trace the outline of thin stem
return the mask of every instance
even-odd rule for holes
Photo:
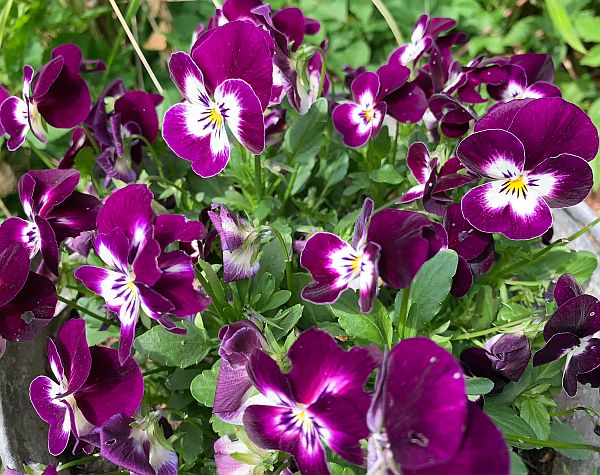
[[[125,34],[125,31],[121,28],[117,33],[117,37],[114,41],[113,46],[106,62],[106,68],[103,74],[103,78],[102,83],[106,83],[108,79],[111,68],[119,50]],[[127,23],[132,20],[130,19],[136,14],[139,7],[141,3],[141,0],[132,0],[128,5],[125,15],[125,19]]]
[[[161,366],[148,371],[147,371],[143,373],[143,377],[145,378],[148,376],[158,373],[166,371],[170,369],[170,367],[166,366]]]
[[[383,1],[384,0],[371,0],[374,5],[379,11],[385,20],[393,34],[396,40],[399,45],[403,44],[402,34],[399,29],[397,24],[394,19],[393,16]]]
[[[88,141],[89,141],[93,149],[95,154],[98,155],[100,154],[100,149],[98,144],[93,134],[85,124],[82,124],[82,129],[84,132]]]
[[[284,254],[286,265],[285,273],[286,275],[286,281],[287,289],[291,291],[292,289],[292,276],[291,259],[284,239],[280,232],[276,228],[271,227],[270,229],[279,241],[282,247]]]
[[[82,465],[88,462],[92,462],[100,459],[100,456],[97,454],[93,455],[88,456],[62,464],[57,468],[57,472],[59,472],[70,468],[75,466]]]
[[[115,321],[104,317],[80,305],[65,298],[58,294],[58,300],[65,304],[71,308],[103,322],[104,323],[114,326],[119,326]]]
[[[12,216],[11,212],[9,210],[3,200],[0,197],[0,210],[2,211],[6,218],[8,218]]]
[[[137,139],[143,142],[150,152],[155,162],[156,162],[159,173],[160,177],[161,176],[164,180],[165,176],[163,168],[162,163],[153,145],[145,136],[138,134],[132,134],[130,139]]]
[[[470,339],[479,337],[494,333],[499,330],[513,329],[525,323],[529,323],[534,316],[529,316],[521,319],[510,322],[487,329],[474,332],[466,333],[454,336],[450,339],[453,341]]]
[[[395,164],[396,155],[399,136],[400,124],[398,123],[397,122],[396,127],[394,141],[392,145],[390,160],[390,164],[393,165]]]
[[[273,475],[278,475],[280,474],[291,465],[291,462],[287,461],[289,462],[286,462],[276,469],[273,473]]]
[[[560,449],[588,450],[600,453],[600,447],[598,446],[587,444],[578,444],[566,443],[555,441],[550,441],[515,435],[509,434],[505,434],[505,438],[508,442],[521,443],[525,443],[541,447],[546,447]]]
[[[402,290],[402,297],[400,309],[399,314],[399,334],[401,339],[404,339],[406,332],[406,328],[408,315],[410,291],[410,286]]]
[[[155,87],[160,94],[163,94],[163,89],[149,64],[139,46],[134,36],[129,27],[127,22],[120,11],[114,0],[108,0],[114,10],[117,17],[129,39],[137,55],[142,62]]]
[[[262,171],[261,168],[261,160],[260,155],[254,155],[255,180],[255,185],[257,197],[257,202],[262,201],[263,195]]]
[[[32,140],[27,140],[28,144],[30,148],[47,167],[51,169],[55,168],[56,166],[52,161],[52,159],[44,152],[36,147],[31,141]]]

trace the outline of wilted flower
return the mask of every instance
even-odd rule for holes
[[[512,102],[495,108],[477,124],[475,133],[461,141],[457,150],[457,156],[468,170],[491,181],[471,190],[462,198],[461,205],[464,216],[475,228],[488,233],[499,232],[510,239],[523,240],[539,237],[552,226],[551,208],[570,207],[584,200],[592,186],[592,171],[587,162],[595,157],[598,147],[598,133],[594,125],[582,110],[560,98],[545,98],[528,101],[519,101],[517,106]]]
[[[584,294],[574,278],[568,273],[559,278],[553,295],[559,307],[546,324],[544,330],[545,347],[535,353],[533,361],[535,367],[567,356],[563,376],[563,388],[569,396],[576,396],[578,380],[581,384],[589,383],[596,387],[600,386],[600,376],[598,368],[600,368],[600,302],[593,296]]]
[[[91,100],[89,89],[80,74],[81,64],[81,51],[74,45],[63,45],[54,49],[51,54],[52,59],[41,68],[35,76],[33,68],[27,64],[23,69],[23,84],[22,99],[15,96],[6,99],[0,107],[0,120],[2,127],[9,136],[7,144],[9,150],[14,151],[22,145],[30,129],[37,139],[43,142],[47,141],[42,122],[42,118],[53,127],[62,128],[71,128],[83,122],[90,110]]]
[[[59,246],[66,238],[78,236],[82,232],[94,229],[100,203],[96,197],[75,190],[80,178],[79,172],[75,170],[46,169],[29,171],[19,179],[19,194],[23,208],[29,220],[13,217],[9,218],[0,225],[0,244],[6,244],[10,242],[20,242],[27,248],[31,259],[41,252],[43,260],[52,273],[58,276]]]
[[[378,264],[380,253],[380,245],[367,240],[367,232],[374,205],[373,201],[367,198],[363,205],[362,212],[355,225],[352,243],[348,244],[336,235],[326,232],[320,232],[316,233],[308,239],[302,251],[300,261],[301,265],[309,271],[313,279],[302,291],[302,298],[308,301],[319,304],[327,304],[335,302],[344,290],[349,288],[359,290],[359,303],[362,312],[367,313],[371,311],[373,301],[377,295],[379,288],[379,282]]]
[[[374,346],[366,348],[355,347],[345,352],[328,333],[316,329],[312,329],[302,333],[291,347],[287,356],[292,368],[289,373],[283,373],[275,361],[263,351],[257,351],[250,357],[249,374],[254,384],[271,405],[251,405],[246,409],[243,420],[245,429],[250,439],[259,447],[283,451],[292,454],[300,472],[304,474],[328,474],[324,445],[345,459],[357,465],[364,464],[364,454],[359,442],[368,436],[369,432],[366,422],[366,415],[371,398],[364,390],[365,381],[378,363],[379,351]]]
[[[133,359],[127,358],[121,365],[116,350],[96,346],[89,348],[85,333],[85,322],[81,319],[74,319],[66,322],[60,329],[55,340],[48,340],[47,348],[50,367],[57,382],[45,376],[39,376],[31,382],[30,397],[33,405],[40,417],[50,425],[48,436],[48,447],[50,454],[57,456],[65,450],[71,433],[77,438],[88,435],[94,427],[100,426],[112,416],[121,412],[131,415],[138,409],[142,399],[144,387],[141,371]]]
[[[369,458],[368,473],[372,475],[404,474],[410,475],[508,475],[510,471],[509,453],[502,434],[485,414],[475,405],[467,401],[464,376],[453,356],[427,338],[412,338],[399,342],[385,358],[368,418],[369,426],[373,433],[369,440]]]
[[[204,178],[216,175],[226,166],[229,159],[229,140],[226,130],[226,126],[241,144],[255,154],[262,153],[265,143],[263,112],[269,104],[273,80],[272,41],[265,31],[245,21],[236,21],[205,32],[194,45],[191,56],[183,52],[177,52],[172,55],[169,64],[171,77],[186,101],[172,107],[166,112],[163,124],[163,137],[171,149],[180,157],[193,162],[191,168]]]

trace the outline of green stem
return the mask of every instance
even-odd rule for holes
[[[394,197],[393,199],[389,200],[381,206],[376,209],[375,212],[376,213],[384,209],[386,209],[394,205],[398,199],[398,197]]]
[[[287,462],[283,464],[274,471],[273,472],[272,471],[273,475],[278,475],[280,474],[291,465],[291,462]]]
[[[113,46],[106,62],[106,68],[103,74],[102,83],[105,84],[108,80],[108,79],[112,65],[118,53],[122,47],[121,43],[122,43],[125,36],[125,32],[123,28],[119,28],[116,39],[114,41]],[[136,14],[139,7],[141,3],[141,0],[133,0],[129,4],[125,14],[125,18],[128,24],[130,22],[132,17]]]
[[[371,0],[374,5],[379,11],[385,20],[393,34],[399,46],[403,43],[402,35],[391,13],[388,9],[383,0]]]
[[[396,155],[397,151],[398,140],[399,138],[400,125],[398,122],[396,125],[396,129],[394,141],[392,145],[390,160],[390,164],[393,165],[395,164]]]
[[[133,139],[137,139],[143,142],[146,147],[149,151],[155,162],[156,162],[160,177],[165,179],[165,176],[163,168],[162,163],[153,145],[147,138],[142,135],[136,134],[132,134],[130,138]]]
[[[89,141],[93,149],[95,154],[98,155],[100,154],[100,148],[93,134],[85,124],[82,124],[82,129],[84,132],[88,141]]]
[[[56,166],[52,161],[52,160],[46,153],[39,149],[29,140],[28,139],[28,144],[30,148],[47,167],[51,169],[56,168]]]
[[[509,434],[505,434],[505,438],[508,442],[521,443],[525,443],[541,447],[561,449],[587,450],[600,453],[600,446],[598,446],[587,444],[574,444],[555,441],[548,441],[527,437]]]
[[[400,339],[405,339],[407,321],[408,317],[410,290],[410,286],[402,290],[402,297],[400,309],[399,314],[399,331]]]
[[[263,194],[262,172],[261,165],[261,160],[260,155],[254,155],[255,181],[256,194],[258,203],[262,202]]]
[[[143,377],[145,378],[148,376],[158,373],[166,371],[170,369],[170,367],[166,366],[161,366],[159,367],[158,367],[143,373]]]
[[[283,237],[279,231],[272,227],[270,229],[280,242],[283,251],[286,264],[286,269],[285,269],[287,289],[291,291],[292,289],[292,271],[290,254],[289,254],[287,246]]]
[[[75,466],[82,465],[88,462],[92,462],[100,459],[100,457],[98,454],[94,455],[83,457],[79,459],[68,462],[64,464],[61,464],[57,469],[58,472],[68,469]]]
[[[80,312],[105,323],[114,326],[119,326],[118,323],[111,319],[106,318],[80,305],[65,298],[58,294],[58,300],[65,304],[69,307]]]
[[[531,321],[534,316],[529,316],[521,319],[510,322],[490,328],[483,330],[457,335],[451,338],[452,341],[470,339],[488,335],[488,334],[492,334],[500,330],[515,328],[525,323],[531,322]]]

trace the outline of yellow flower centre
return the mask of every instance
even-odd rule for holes
[[[365,110],[364,110],[363,114],[366,121],[369,122],[373,120],[374,114],[374,110],[372,107]]]
[[[216,107],[212,107],[209,112],[209,121],[211,124],[213,123],[217,125],[217,126],[221,126],[223,123],[223,117],[219,110],[218,111]]]
[[[513,196],[525,198],[528,191],[527,184],[523,175],[518,176],[518,177],[505,180],[502,186],[501,191]]]
[[[362,259],[362,254],[359,254],[351,261],[350,266],[352,270],[353,273],[356,272],[360,271],[361,267]]]

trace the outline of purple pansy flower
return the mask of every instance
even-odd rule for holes
[[[288,373],[283,373],[275,361],[263,351],[257,351],[251,356],[248,368],[251,379],[259,391],[270,401],[272,405],[250,405],[244,413],[244,427],[250,439],[259,447],[284,451],[293,455],[300,473],[313,475],[328,474],[324,444],[340,456],[354,464],[360,465],[364,464],[364,454],[359,442],[368,436],[369,432],[366,422],[366,415],[371,398],[364,390],[364,384],[379,361],[379,351],[373,346],[367,348],[355,347],[345,352],[328,333],[316,329],[312,329],[302,333],[291,347],[287,355],[293,369]]]
[[[0,84],[0,109],[3,102],[10,97],[10,92],[6,89]],[[0,137],[4,136],[5,135],[5,131],[0,120]]]
[[[460,204],[456,203],[449,205],[444,215],[444,224],[448,237],[448,247],[458,253],[458,265],[451,289],[452,296],[459,297],[465,295],[471,287],[473,282],[473,276],[482,276],[492,267],[494,255],[494,241],[492,235],[473,228],[463,216]]]
[[[439,128],[444,135],[451,138],[459,138],[468,132],[472,122],[476,120],[477,116],[471,108],[463,104],[458,100],[445,94],[434,94],[429,100],[428,104],[429,110],[435,119],[435,123],[429,125],[435,125],[439,124]]]
[[[26,341],[35,338],[54,316],[57,300],[57,293],[54,284],[46,277],[30,271],[30,262],[28,253],[23,244],[16,242],[0,244],[0,337],[4,343],[0,346],[6,347],[5,340],[14,341]]]
[[[241,218],[231,213],[225,205],[213,205],[208,214],[213,225],[219,236],[223,253],[223,277],[225,283],[252,277],[258,272],[259,268],[258,254],[260,249],[260,234],[253,227],[249,225]]]
[[[262,153],[265,145],[263,112],[269,104],[273,77],[272,50],[268,33],[248,22],[236,21],[206,32],[195,44],[191,56],[183,52],[177,52],[172,55],[169,64],[171,77],[186,101],[172,107],[166,112],[163,124],[163,137],[171,149],[180,157],[193,162],[192,169],[202,177],[212,177],[224,169],[229,159],[229,142],[226,126],[239,142],[254,154]]]
[[[545,233],[552,225],[551,208],[560,208],[572,206],[582,201],[590,191],[593,181],[591,168],[586,161],[593,159],[598,149],[598,133],[590,120],[581,109],[559,98],[546,98],[529,101],[517,109],[509,103],[494,109],[483,118],[473,134],[461,141],[457,150],[457,156],[469,171],[491,180],[471,190],[463,197],[461,204],[464,217],[476,228],[485,232],[502,234],[510,239],[523,240],[535,238]],[[508,124],[508,115],[513,120]]]
[[[120,364],[116,350],[102,347],[88,347],[85,332],[85,322],[81,318],[66,322],[60,329],[55,340],[48,340],[47,350],[51,369],[57,382],[45,376],[39,376],[31,382],[30,397],[33,405],[40,417],[50,425],[48,436],[48,448],[50,453],[56,456],[63,452],[67,445],[71,432],[77,438],[88,435],[95,426],[101,426],[109,417],[121,412],[130,415],[134,413],[140,405],[144,389],[142,373],[134,360],[129,358]]]
[[[354,102],[340,104],[333,110],[332,117],[335,128],[342,134],[344,143],[351,147],[359,147],[365,144],[371,138],[375,138],[382,126],[387,107],[385,103],[377,100],[380,88],[380,81],[378,75],[372,72],[364,72],[353,81],[351,88]]]
[[[301,265],[309,271],[313,279],[302,291],[302,298],[315,304],[329,304],[335,302],[344,291],[349,288],[359,290],[359,303],[362,312],[367,313],[371,311],[373,301],[379,292],[379,280],[378,265],[380,254],[380,245],[367,239],[367,231],[373,210],[374,204],[372,200],[367,198],[364,203],[361,214],[355,225],[352,243],[348,244],[336,235],[326,232],[319,232],[310,237],[306,242],[301,254],[300,261]]]
[[[52,59],[41,68],[35,76],[33,68],[27,64],[23,69],[23,86],[22,99],[15,96],[6,99],[0,107],[0,121],[4,130],[10,136],[7,145],[9,150],[13,151],[19,148],[23,143],[29,130],[43,143],[47,140],[41,119],[56,128],[70,128],[79,124],[85,119],[91,108],[91,98],[89,90],[80,74],[81,52],[78,59],[72,48],[79,49],[73,45],[64,45],[53,50],[51,54]]]
[[[287,37],[289,42],[293,42],[291,49],[292,52],[297,51],[303,41],[306,34],[313,35],[317,34],[320,29],[320,23],[316,20],[305,17],[301,9],[294,7],[286,7],[276,12],[272,17],[274,26]]]
[[[219,349],[219,354],[221,361],[217,382],[213,411],[220,419],[231,424],[241,425],[244,411],[251,402],[251,397],[253,393],[253,384],[246,368],[252,354],[258,350],[268,350],[267,340],[253,322],[246,320],[241,321],[225,326],[219,331],[219,338],[221,342]]]
[[[192,242],[204,228],[201,223],[188,220],[181,215],[162,215],[155,217],[151,206],[153,195],[146,185],[129,185],[109,197],[98,214],[97,223],[99,233],[94,242],[96,253],[111,270],[87,265],[76,269],[75,275],[85,286],[105,299],[109,310],[116,312],[121,323],[120,360],[124,361],[130,354],[140,310],[169,330],[180,333],[185,331],[177,327],[169,315],[185,318],[192,316],[206,308],[211,303],[196,281],[190,257],[181,250],[165,252],[166,246],[177,241]]]
[[[58,276],[59,246],[66,238],[78,236],[82,232],[94,229],[100,203],[98,199],[88,194],[81,193],[75,190],[80,178],[79,171],[73,170],[46,169],[48,170],[31,170],[20,178],[18,187],[22,205],[28,220],[12,217],[0,224],[0,245],[12,242],[20,242],[27,248],[31,259],[41,252],[43,260],[52,273]]]
[[[142,421],[121,412],[106,420],[99,429],[99,435],[100,455],[107,460],[138,475],[176,475],[178,471],[178,458],[177,454],[166,440],[157,420],[159,416],[155,413],[151,414]]]
[[[585,294],[571,275],[567,274],[560,277],[553,294],[558,307],[544,328],[545,347],[535,353],[533,361],[535,367],[558,359],[566,355],[567,358],[563,375],[563,388],[570,397],[575,396],[578,382],[592,384],[598,386],[597,372],[600,367],[600,302],[595,297]]]
[[[413,338],[399,342],[384,360],[384,365],[378,378],[377,387],[369,413],[368,421],[372,434],[369,440],[369,473],[399,473],[411,475],[508,475],[510,471],[509,453],[502,434],[485,414],[475,405],[467,402],[464,375],[453,356],[433,342],[425,338]]]

